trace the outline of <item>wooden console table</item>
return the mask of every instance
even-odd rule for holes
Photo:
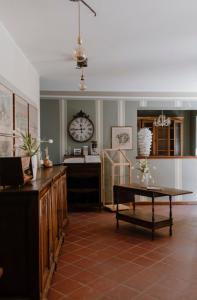
[[[163,187],[159,187],[158,189],[150,188],[143,187],[136,183],[125,185],[114,185],[114,201],[117,206],[116,216],[117,222],[117,228],[119,228],[119,220],[121,220],[153,230],[152,231],[152,239],[154,239],[155,228],[156,229],[164,227],[169,226],[169,231],[170,237],[172,234],[172,226],[173,222],[172,215],[172,197],[180,195],[189,194],[193,192],[171,188]],[[135,209],[135,195],[139,195],[143,196],[150,197],[152,201],[152,212],[149,214],[138,213]],[[169,196],[169,217],[158,215],[155,214],[155,198],[160,197]],[[119,204],[124,203],[128,203],[132,201],[132,209],[121,211],[119,211]]]

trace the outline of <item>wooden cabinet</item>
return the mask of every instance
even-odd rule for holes
[[[0,266],[3,270],[3,274],[0,278],[0,300],[12,299],[29,300],[42,300],[46,299],[49,286],[57,261],[60,248],[64,238],[64,230],[68,220],[67,215],[66,180],[65,167],[54,167],[52,168],[40,170],[36,181],[25,185],[21,188],[6,188],[0,190],[0,235],[1,239],[0,256]]]
[[[149,117],[138,117],[138,130],[141,128],[148,127],[152,132],[152,137],[151,156],[182,156],[183,154],[183,133],[184,117],[170,117],[171,121],[171,122],[170,126],[158,127],[154,126],[154,123],[155,117],[151,116]]]
[[[39,229],[40,233],[40,265],[40,282],[41,294],[43,293],[47,284],[47,280],[48,280],[51,268],[53,264],[53,246],[50,227],[51,223],[51,194],[50,190],[47,190],[44,195],[40,198],[39,209],[39,213],[40,225]]]
[[[67,179],[68,191],[68,209],[71,210],[89,208],[97,208],[101,209],[101,163],[67,163],[68,170],[67,171],[68,181]]]

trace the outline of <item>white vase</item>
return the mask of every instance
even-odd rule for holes
[[[138,133],[138,141],[139,155],[142,156],[149,156],[151,151],[152,137],[152,133],[150,129],[143,127],[145,128],[141,128]]]
[[[149,173],[142,173],[141,176],[140,181],[142,186],[147,187],[148,187],[149,183]]]
[[[37,171],[38,165],[37,155],[33,155],[31,158],[32,168],[33,176],[32,180],[35,180],[37,175]]]

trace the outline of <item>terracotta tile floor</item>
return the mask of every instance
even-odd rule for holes
[[[124,222],[120,222],[120,229],[116,232],[115,225],[115,214],[108,212],[93,212],[73,213],[69,215],[70,223],[63,247],[62,247],[57,269],[53,277],[48,299],[53,300],[126,300],[134,299],[143,300],[171,300],[175,299],[180,300],[197,300],[197,205],[191,205],[183,206],[177,205],[173,207],[174,226],[173,227],[173,236],[169,237],[169,232],[167,227],[156,231],[155,241],[151,240],[151,231]],[[157,206],[156,211],[163,214],[168,214],[168,206]],[[139,208],[145,211],[150,209],[150,206],[142,206]]]

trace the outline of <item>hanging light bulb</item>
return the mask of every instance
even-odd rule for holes
[[[87,89],[87,85],[86,87],[85,82],[83,71],[83,67],[82,70],[82,71],[80,83],[79,85],[80,91],[83,91]]]
[[[80,1],[78,1],[78,31],[77,46],[75,50],[73,52],[73,56],[74,60],[76,60],[78,62],[82,62],[86,60],[87,59],[87,55],[85,50],[82,46],[82,42],[80,30]]]

